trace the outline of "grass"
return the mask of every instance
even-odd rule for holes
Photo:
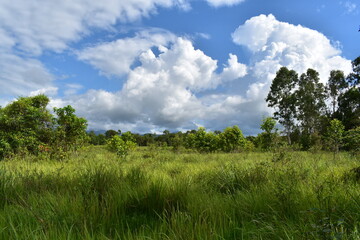
[[[271,153],[199,154],[190,152],[179,154],[163,149],[140,148],[123,160],[101,147],[88,147],[62,161],[53,161],[31,157],[10,159],[0,162],[0,239],[192,239],[360,239],[360,175],[356,169],[360,164],[359,159],[344,153],[339,154],[334,161],[331,153],[288,152],[286,157],[279,160]]]

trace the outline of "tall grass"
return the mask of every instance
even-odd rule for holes
[[[322,153],[313,154],[302,152],[287,153],[287,158],[274,160],[273,153],[208,154],[186,153],[180,154],[165,150],[140,148],[123,160],[99,147],[91,147],[71,156],[63,161],[40,160],[33,157],[15,158],[0,162],[0,239],[199,239],[360,239],[360,174],[357,170],[360,164],[358,159],[341,152],[334,161],[332,154]]]

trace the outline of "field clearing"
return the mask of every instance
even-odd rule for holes
[[[0,239],[202,239],[360,239],[360,171],[355,171],[360,165],[359,159],[346,153],[341,153],[334,158],[331,153],[289,152],[278,154],[257,152],[224,154],[175,153],[166,149],[138,148],[125,159],[121,159],[101,147],[89,147],[71,155],[62,161],[53,161],[32,156],[24,158],[19,157],[0,162]]]

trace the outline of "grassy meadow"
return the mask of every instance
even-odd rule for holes
[[[177,239],[189,240],[194,239],[360,239],[360,159],[347,153],[341,153],[335,157],[330,153],[314,153],[306,152],[207,154],[187,153],[175,153],[167,149],[139,148],[124,159],[120,159],[100,146],[85,148],[61,161],[48,160],[44,157],[17,157],[0,162],[0,239]]]

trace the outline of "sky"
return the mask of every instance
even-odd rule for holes
[[[76,109],[76,115],[87,118],[89,130],[106,130],[110,129],[143,133],[160,133],[166,129],[173,131],[184,131],[202,126],[210,130],[222,130],[228,126],[238,125],[246,136],[257,134],[263,117],[271,116],[273,110],[268,108],[265,100],[273,78],[280,67],[285,66],[302,74],[309,68],[318,70],[322,82],[326,83],[331,70],[343,70],[347,75],[351,70],[351,61],[360,55],[360,2],[356,0],[304,0],[300,1],[278,0],[106,0],[99,1],[89,0],[0,0],[0,105],[5,106],[16,98],[46,94],[50,99],[49,109],[71,105]]]

